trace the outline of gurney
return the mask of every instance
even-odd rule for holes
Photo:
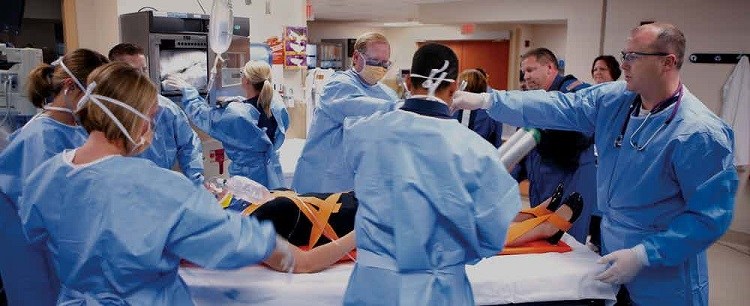
[[[604,270],[605,266],[595,263],[599,256],[567,234],[562,239],[574,249],[566,253],[553,253],[497,256],[485,259],[475,265],[466,268],[473,289],[475,302],[479,305],[495,305],[546,302],[563,302],[572,305],[589,305],[593,301],[613,303],[616,295],[616,287],[594,280],[594,276]],[[354,263],[345,263],[335,265],[321,272],[309,274],[291,274],[276,272],[264,266],[252,266],[232,271],[218,271],[189,267],[180,268],[180,274],[188,285],[196,305],[341,305],[346,288]]]

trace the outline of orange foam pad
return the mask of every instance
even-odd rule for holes
[[[559,253],[563,253],[572,251],[571,247],[563,241],[559,241],[556,245],[551,244],[545,240],[538,240],[529,242],[521,246],[513,247],[506,247],[497,255],[506,255],[529,254],[537,254],[554,252]]]

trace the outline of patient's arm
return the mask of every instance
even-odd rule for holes
[[[344,256],[350,251],[354,249],[356,244],[356,239],[355,232],[353,230],[339,239],[314,248],[308,251],[304,251],[286,241],[282,241],[287,244],[294,254],[295,260],[294,273],[311,273],[320,271],[332,265]],[[274,270],[283,272],[287,272],[282,269],[281,259],[282,255],[275,252],[263,262]]]

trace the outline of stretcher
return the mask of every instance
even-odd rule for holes
[[[613,304],[615,299],[616,287],[594,280],[594,276],[604,270],[604,266],[595,263],[599,256],[567,234],[562,238],[574,251],[563,253],[553,253],[497,256],[485,259],[475,265],[465,267],[473,289],[475,302],[479,305],[497,305],[548,302],[588,305],[600,303]],[[333,266],[321,272],[309,274],[290,274],[277,272],[263,266],[252,266],[237,270],[227,271],[207,270],[199,268],[180,268],[180,274],[188,285],[196,305],[340,305],[353,267],[353,263],[341,263]]]

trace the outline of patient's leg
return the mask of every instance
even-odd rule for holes
[[[288,246],[294,252],[295,261],[293,273],[311,273],[320,271],[330,266],[339,260],[349,252],[355,248],[356,240],[355,231],[351,232],[338,239],[323,245],[314,248],[308,251],[304,251],[290,244]],[[276,271],[287,272],[282,270],[281,255],[274,253],[263,262]],[[283,243],[289,243],[284,240]]]
[[[510,225],[505,246],[510,247],[519,246],[532,241],[546,239],[556,234],[560,229],[549,221],[544,221],[530,229],[522,222],[515,222]],[[560,217],[565,220],[570,220],[573,214],[572,209],[567,205],[563,205],[554,212]],[[506,242],[511,239],[513,241]],[[513,237],[517,237],[514,240]]]

